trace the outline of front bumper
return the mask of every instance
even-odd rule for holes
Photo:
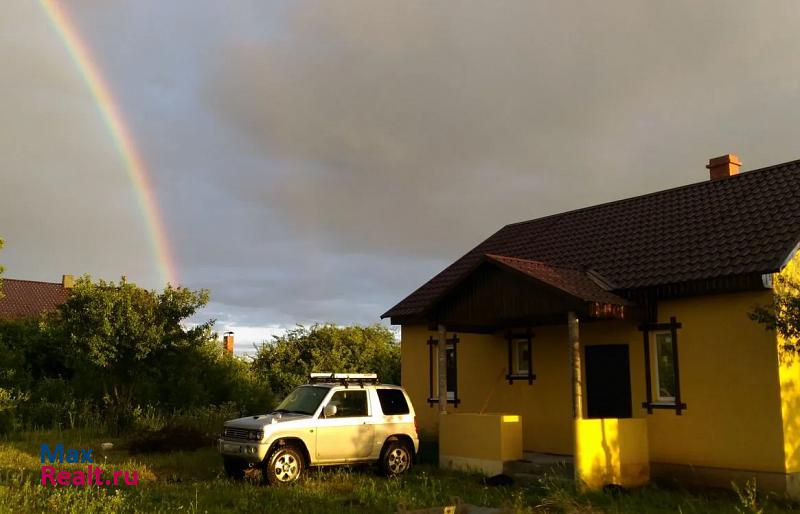
[[[240,458],[251,464],[256,464],[261,462],[265,458],[267,450],[267,445],[259,442],[248,442],[219,438],[218,441],[218,450],[223,456]]]

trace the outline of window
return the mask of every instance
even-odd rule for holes
[[[646,322],[639,326],[643,336],[644,369],[645,375],[645,401],[641,405],[652,415],[655,409],[663,409],[674,410],[676,415],[680,415],[688,408],[682,397],[679,367],[680,361],[678,352],[679,346],[678,335],[682,325],[673,315],[668,322]]]
[[[655,369],[656,375],[655,383],[657,390],[656,398],[658,402],[670,403],[674,403],[676,398],[675,393],[675,368],[673,344],[671,332],[662,331],[653,333],[654,339],[654,354],[656,361]]]
[[[364,417],[369,415],[368,411],[367,394],[365,390],[346,390],[335,392],[328,404],[337,406],[337,412],[334,418],[357,417]]]
[[[508,372],[506,376],[509,385],[513,385],[514,381],[526,380],[531,385],[536,377],[532,370],[533,332],[530,328],[527,331],[515,334],[509,331],[506,335],[508,358]]]
[[[513,366],[512,371],[514,375],[523,375],[527,376],[530,371],[529,367],[530,351],[530,343],[526,340],[515,340],[512,342],[513,362]]]
[[[409,414],[409,408],[405,396],[401,390],[395,389],[377,389],[377,393],[383,414],[386,415],[396,415]]]
[[[447,384],[447,402],[451,403],[457,407],[460,402],[457,392],[458,391],[457,364],[457,345],[459,341],[458,336],[454,335],[451,339],[447,339],[446,358],[447,368],[446,372]],[[429,393],[428,402],[431,406],[438,402],[438,340],[434,339],[430,337],[427,343],[429,348]]]
[[[456,395],[457,371],[456,350],[455,345],[451,343],[447,347],[446,355],[447,375],[447,396],[448,400],[454,400]]]

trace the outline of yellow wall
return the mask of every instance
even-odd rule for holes
[[[581,482],[593,490],[611,484],[627,487],[644,486],[650,479],[647,420],[642,418],[634,419],[611,419],[584,419],[575,421],[578,436],[575,443],[579,445],[578,453],[580,457],[576,463],[577,472]]]
[[[633,411],[634,417],[647,418],[650,461],[760,471],[785,472],[784,433],[790,428],[800,435],[795,415],[781,416],[781,399],[775,336],[747,317],[754,305],[771,303],[771,291],[701,297],[659,303],[659,321],[667,321],[673,315],[684,325],[678,334],[682,397],[688,408],[678,417],[674,411],[657,410],[649,416],[640,404],[645,400],[642,335],[633,323],[614,321],[585,322],[581,324],[581,344],[629,344]],[[507,412],[523,415],[523,445],[527,451],[571,454],[573,430],[566,326],[537,327],[533,347],[533,365],[537,378],[532,385],[519,381],[510,386],[504,379],[507,369],[507,349],[505,340],[500,336],[459,333],[458,364],[458,391],[462,404],[453,412]],[[437,336],[422,326],[402,326],[402,381],[412,398],[423,437],[435,435],[439,407],[428,405],[428,336]],[[796,437],[792,439],[793,463],[797,467],[800,456]],[[799,383],[796,367],[789,382],[794,391]]]
[[[507,372],[507,348],[505,340],[489,335],[459,333],[458,358],[458,394],[462,402],[457,408],[449,407],[452,412],[479,412],[485,407],[485,412],[505,412],[523,415],[524,444],[526,449],[535,448],[539,451],[554,453],[570,453],[572,448],[571,425],[571,409],[568,393],[570,385],[565,347],[553,345],[537,345],[541,333],[549,332],[553,335],[567,331],[558,327],[545,327],[538,333],[534,343],[535,369],[543,371],[532,386],[520,381],[511,386],[504,378]],[[401,359],[402,383],[413,400],[422,437],[435,437],[438,420],[438,405],[429,406],[426,401],[429,394],[428,336],[437,337],[423,326],[403,326]],[[526,422],[535,418],[537,423],[530,424]],[[535,415],[545,412],[549,415]]]

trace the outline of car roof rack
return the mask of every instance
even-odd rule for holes
[[[347,387],[352,384],[357,384],[362,387],[366,384],[378,384],[378,378],[376,373],[325,373],[310,373],[309,377],[310,383],[339,383]]]

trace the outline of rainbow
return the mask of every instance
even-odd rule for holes
[[[117,103],[104,80],[87,44],[82,40],[75,25],[70,18],[65,8],[53,0],[40,0],[40,3],[52,24],[63,41],[68,52],[74,61],[93,96],[136,191],[136,197],[143,215],[161,280],[166,283],[178,284],[178,277],[174,260],[148,171],[123,118]]]

